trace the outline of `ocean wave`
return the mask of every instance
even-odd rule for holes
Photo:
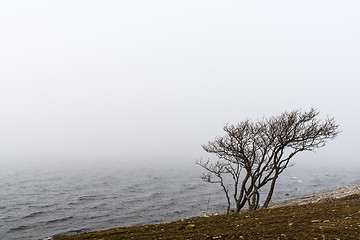
[[[48,203],[50,204],[46,204],[38,206],[36,207],[43,209],[44,208],[48,208],[53,207],[59,204],[57,203]]]
[[[78,197],[78,199],[76,200],[81,201],[89,201],[96,200],[97,196],[95,195],[84,195],[86,196],[82,196]]]
[[[157,198],[161,196],[162,194],[162,193],[158,191],[159,192],[155,192],[150,195],[150,198]]]
[[[15,226],[17,227],[10,228],[9,232],[23,231],[31,228],[31,226],[25,225],[27,226],[23,225],[19,225],[21,226]]]
[[[94,206],[89,208],[90,210],[94,210],[101,209],[101,207],[103,207],[107,205],[106,203],[101,203],[99,204],[98,204]]]
[[[41,215],[45,214],[47,212],[41,211],[36,211],[38,212],[33,212],[23,217],[26,218],[24,219],[31,218]]]
[[[75,217],[69,216],[67,217],[59,218],[51,220],[46,221],[45,224],[51,224],[55,223],[64,222],[74,218]]]
[[[294,176],[290,178],[292,179],[292,180],[298,183],[303,183],[303,181]]]
[[[68,235],[77,234],[89,231],[91,229],[87,228],[81,228],[77,229],[73,229],[66,231],[66,233],[64,234]]]

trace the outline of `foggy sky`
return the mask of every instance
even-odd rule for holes
[[[317,108],[322,115],[335,117],[342,131],[338,138],[313,155],[306,154],[299,157],[330,161],[359,162],[357,153],[360,131],[359,93],[360,87],[360,1],[287,1],[135,1],[34,1],[0,1],[0,160],[2,164],[13,161],[116,161],[121,162],[138,161],[151,163],[157,161],[192,162],[204,155],[201,145],[223,133],[222,128],[226,123],[237,123],[248,118],[255,120],[264,116],[276,115],[286,110]]]

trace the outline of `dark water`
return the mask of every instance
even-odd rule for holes
[[[168,166],[145,166],[129,167],[109,165],[88,167],[74,166],[63,167],[49,166],[3,167],[0,171],[0,239],[45,239],[52,236],[123,226],[159,223],[209,213],[222,212],[226,209],[223,193],[217,185],[202,182],[199,176],[202,171],[197,165],[179,166],[166,165]],[[295,166],[284,172],[278,183],[274,197],[274,201],[341,186],[360,180],[360,167],[317,167]]]

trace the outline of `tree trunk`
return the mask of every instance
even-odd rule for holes
[[[239,213],[242,208],[243,208],[247,201],[247,193],[245,193],[245,197],[244,195],[243,198],[240,199],[240,197],[236,203],[236,212]],[[246,190],[244,191],[246,192]]]
[[[228,195],[228,191],[226,191],[226,196],[228,205],[227,206],[227,214],[231,213],[230,212],[230,210],[231,204],[230,199]]]
[[[253,210],[257,210],[259,207],[259,202],[260,196],[259,192],[256,192],[256,198],[255,205],[255,209]]]
[[[275,175],[273,180],[272,180],[269,192],[265,201],[262,208],[267,208],[271,200],[275,186],[276,181],[278,177],[278,173],[275,174],[277,175]]]
[[[224,191],[227,201],[228,205],[227,206],[227,214],[231,213],[230,212],[231,203],[230,198],[228,192],[228,190],[225,185],[222,177],[220,176],[219,175],[220,181],[221,179],[220,183]]]

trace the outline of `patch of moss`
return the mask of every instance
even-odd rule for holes
[[[232,239],[319,239],[360,239],[360,195],[353,195],[339,200],[333,200],[303,205],[282,207],[253,211],[244,212],[240,214],[223,215],[204,217],[196,217],[163,224],[141,226],[111,229],[103,231],[91,232],[70,236],[55,237],[56,240],[71,240],[96,239],[100,240],[131,239],[143,240],[156,239]]]

